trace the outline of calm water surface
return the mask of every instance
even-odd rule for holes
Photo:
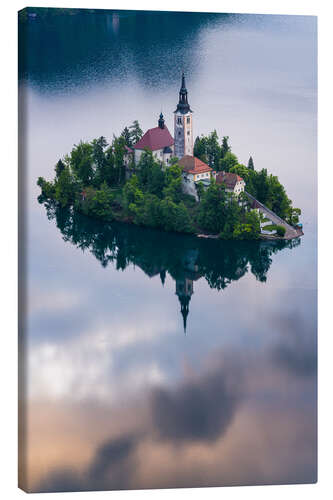
[[[317,278],[316,273],[316,19],[311,17],[109,12],[33,18],[20,26],[20,86],[22,159],[25,182],[22,196],[26,230],[21,233],[26,256],[24,261],[22,338],[24,383],[21,481],[29,491],[53,491],[316,482],[316,365]],[[186,70],[189,101],[194,112],[195,136],[216,129],[220,137],[229,135],[232,148],[244,164],[252,154],[257,169],[266,168],[280,178],[295,206],[301,207],[305,236],[289,245],[208,241],[116,224],[106,225],[37,203],[37,176],[53,177],[54,164],[76,143],[103,135],[110,139],[137,118],[143,129],[154,127],[161,108],[171,131],[182,69]]]

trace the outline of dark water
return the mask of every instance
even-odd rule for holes
[[[23,208],[27,231],[21,234],[26,256],[23,265],[26,315],[24,325],[25,380],[22,484],[31,491],[68,491],[72,490],[314,482],[316,478],[316,363],[317,279],[316,224],[316,19],[309,17],[147,13],[105,12],[37,16],[20,24],[20,62],[21,148],[24,177]],[[110,140],[136,118],[144,129],[154,126],[161,107],[171,131],[181,69],[186,70],[189,101],[194,112],[195,135],[216,129],[220,137],[228,134],[234,151],[245,164],[252,153],[257,170],[264,167],[280,177],[295,205],[301,207],[305,236],[291,243],[225,242],[209,241],[118,224],[106,225],[63,210],[37,204],[37,176],[52,177],[55,163],[79,141],[104,135]]]

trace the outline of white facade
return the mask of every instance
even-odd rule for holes
[[[245,181],[242,179],[241,181],[237,181],[236,185],[235,186],[233,191],[237,196],[242,192],[244,192],[245,188]]]
[[[152,154],[155,159],[165,164],[165,165],[169,165],[171,157],[173,156],[174,147],[173,145],[168,148],[169,150],[170,148],[171,152],[164,152],[164,148],[158,150],[152,151]],[[140,160],[141,156],[144,151],[144,149],[135,149],[134,152],[134,159],[136,166]]]
[[[235,194],[237,196],[242,192],[246,191],[245,190],[245,186],[246,186],[245,182],[242,178],[239,180],[237,180],[235,185],[233,189],[229,187],[226,186],[225,190],[228,192]],[[220,174],[219,172],[214,171],[213,170],[212,175],[216,180],[218,174]],[[232,175],[236,175],[238,174],[234,174]]]

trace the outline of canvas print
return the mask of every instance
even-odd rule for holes
[[[50,492],[315,483],[317,477],[317,18],[304,16],[45,8],[30,8],[18,12],[19,46],[19,487],[28,492]]]

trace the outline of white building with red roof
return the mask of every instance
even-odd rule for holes
[[[183,169],[183,188],[186,193],[191,195],[198,199],[196,188],[196,183],[201,182],[206,188],[210,183],[213,171],[211,167],[199,159],[193,156],[185,155],[181,159],[178,163]]]
[[[224,184],[227,192],[231,192],[238,196],[238,195],[245,190],[245,182],[242,177],[235,173],[221,171],[215,174],[216,184]]]
[[[147,131],[137,143],[133,146],[135,163],[139,162],[141,155],[146,148],[152,151],[154,157],[166,165],[170,164],[170,159],[174,154],[174,140],[165,124],[162,112],[158,121],[158,126]]]

